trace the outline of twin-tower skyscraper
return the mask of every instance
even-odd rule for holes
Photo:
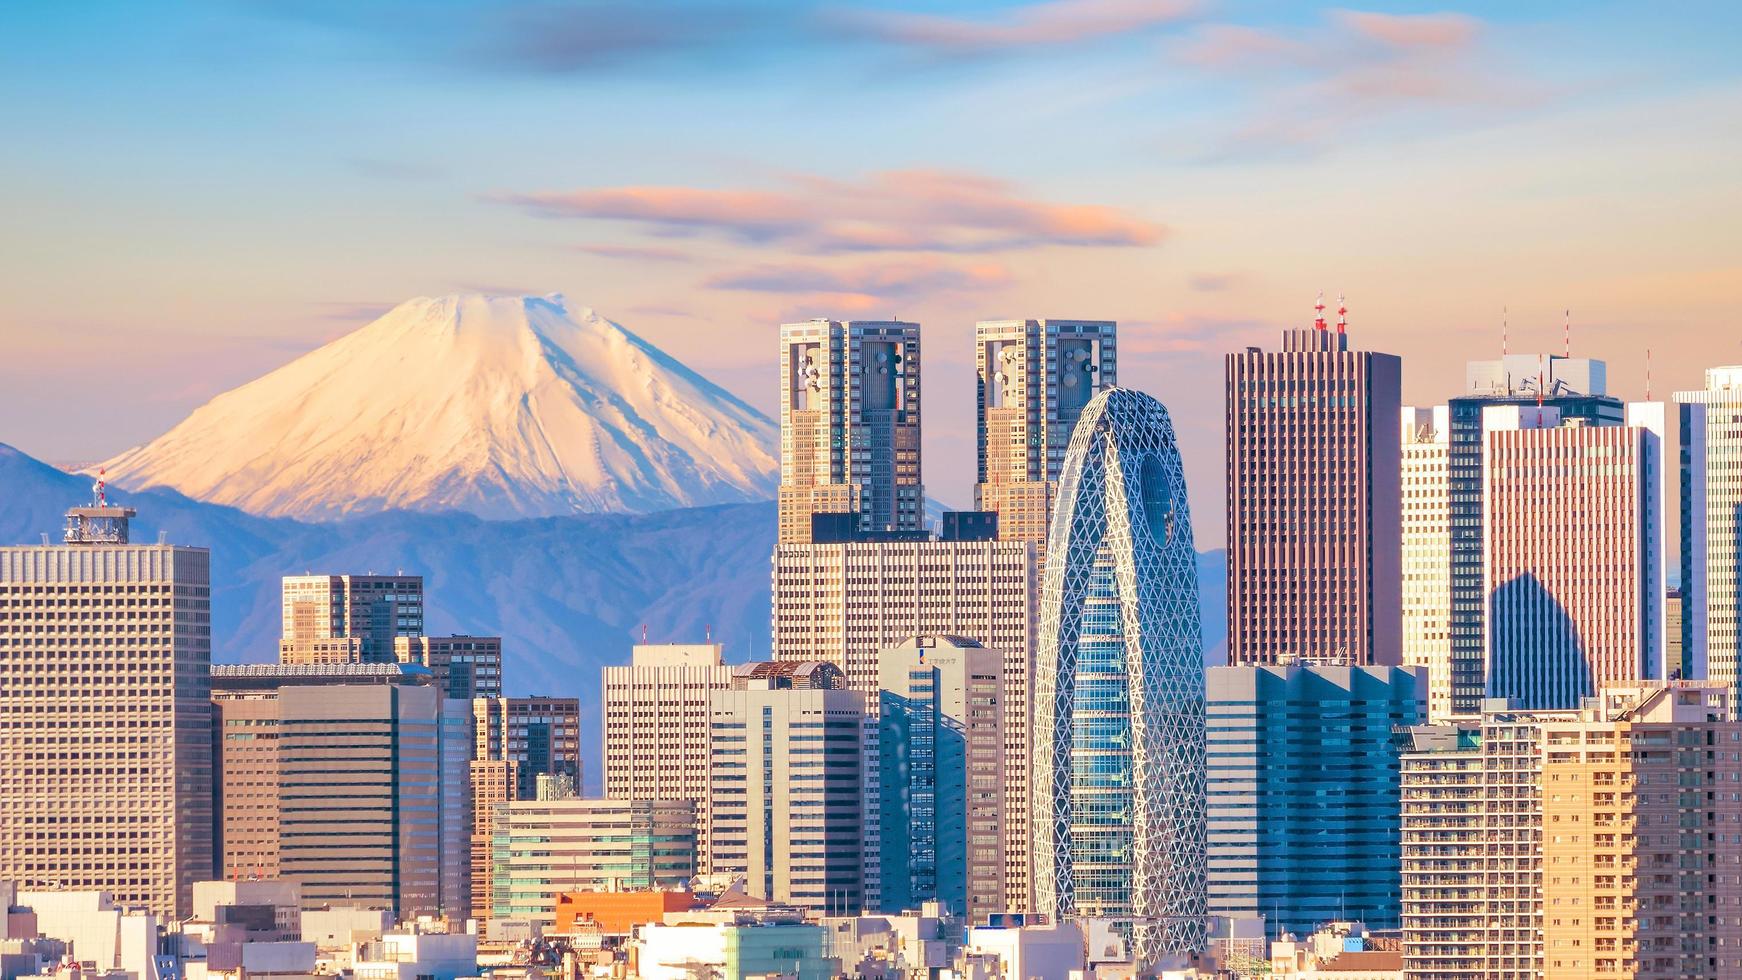
[[[1014,810],[1002,839],[1012,870],[1006,895],[1009,911],[1114,919],[1145,962],[1202,946],[1205,929],[1203,680],[1196,569],[1183,467],[1167,411],[1155,398],[1118,387],[1116,323],[1084,320],[1000,320],[976,325],[976,510],[997,514],[945,520],[936,559],[919,552],[894,562],[870,549],[841,559],[839,577],[784,578],[780,570],[796,551],[879,544],[916,551],[928,538],[921,468],[920,326],[903,321],[819,321],[783,325],[781,332],[781,482],[775,590],[777,658],[783,609],[815,608],[818,590],[842,590],[841,609],[854,610],[850,593],[864,588],[889,597],[888,575],[912,575],[914,605],[950,607],[921,620],[948,627],[997,649],[1024,635],[1031,653],[1007,658],[1008,801]],[[924,577],[926,563],[946,560],[995,521],[999,547],[1026,551],[1025,601],[1005,609],[1026,621],[1001,637],[975,636],[976,614],[955,607],[995,606],[1004,581],[994,568],[974,582],[989,595],[963,596]],[[842,659],[850,659],[855,635],[887,632],[885,621],[906,611],[865,607],[862,624],[848,611]],[[782,601],[786,589],[810,592],[796,603]],[[987,562],[1001,560],[988,544]],[[808,645],[793,655],[821,653]]]

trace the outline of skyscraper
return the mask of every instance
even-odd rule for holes
[[[1678,392],[1681,456],[1680,506],[1682,622],[1681,649],[1686,676],[1722,681],[1742,692],[1742,659],[1739,655],[1738,604],[1742,591],[1742,466],[1736,462],[1742,458],[1742,365],[1708,368],[1703,390]]]
[[[508,760],[516,763],[517,799],[533,799],[539,775],[560,776],[577,790],[582,786],[582,777],[579,736],[579,701],[575,698],[534,696],[507,698],[477,698],[472,703],[475,732],[474,760]]]
[[[1401,552],[1399,435],[1401,368],[1397,356],[1350,350],[1341,316],[1333,334],[1324,322],[1322,302],[1313,328],[1283,330],[1281,352],[1266,352],[1254,347],[1226,356],[1226,446],[1229,642],[1229,664],[1279,663],[1291,660],[1330,665],[1401,664]]]
[[[1183,467],[1166,409],[1152,397],[1113,387],[1089,402],[1073,434],[1061,475],[1044,574],[1034,710],[1034,826],[1036,911],[1053,917],[1106,916],[1130,919],[1138,958],[1150,965],[1166,954],[1201,948],[1206,936],[1204,679],[1198,609],[1196,565]]]
[[[784,544],[811,542],[811,518],[818,513],[857,513],[861,527],[871,530],[918,530],[924,523],[924,493],[921,485],[920,406],[920,325],[897,321],[839,321],[817,319],[781,325],[781,482],[779,490],[779,541]]]
[[[1399,748],[1394,729],[1422,724],[1426,717],[1424,670],[1414,667],[1263,666],[1210,667],[1207,679],[1208,892],[1210,914],[1237,918],[1268,917],[1270,930],[1308,935],[1328,921],[1354,919],[1377,929],[1396,929],[1399,923],[1400,871],[1398,843]]]
[[[282,587],[281,663],[389,663],[395,661],[394,638],[423,635],[424,626],[423,580],[421,576],[371,575],[308,575],[283,577]]]
[[[1583,419],[1587,425],[1618,425],[1624,417],[1622,401],[1606,394],[1606,367],[1603,361],[1546,354],[1508,354],[1495,361],[1472,361],[1467,365],[1467,394],[1448,400],[1450,428],[1447,470],[1449,522],[1451,541],[1451,711],[1459,717],[1474,718],[1485,696],[1488,595],[1484,584],[1485,510],[1483,494],[1484,410],[1494,406],[1555,407],[1563,419]]]
[[[965,637],[920,636],[883,652],[880,658],[878,719],[882,905],[888,913],[919,909],[926,901],[939,901],[948,913],[974,923],[1005,909],[1004,764],[1003,717],[1008,705],[1002,693],[1003,655]]]
[[[420,664],[430,669],[435,684],[445,697],[470,701],[478,697],[496,697],[502,695],[502,638],[456,635],[443,637],[421,636],[398,636],[393,639],[394,658],[399,662]]]
[[[1577,419],[1563,422],[1553,407],[1490,406],[1484,412],[1485,588],[1488,597],[1486,667],[1488,693],[1531,709],[1572,708],[1600,687],[1662,677],[1664,639],[1663,404],[1638,403],[1627,406],[1627,426],[1590,426]]]
[[[130,543],[131,508],[109,506],[100,489],[95,505],[69,509],[63,545],[0,547],[0,776],[7,796],[0,808],[0,879],[56,890],[102,890],[124,904],[179,918],[192,914],[192,884],[209,877],[213,864],[211,832],[213,776],[209,674],[211,650],[210,555],[206,549],[164,544],[138,545]]]
[[[1451,531],[1449,511],[1448,454],[1449,417],[1446,407],[1402,409],[1402,658],[1404,665],[1424,668],[1427,680],[1426,695],[1431,719],[1441,722],[1451,716],[1451,670],[1450,595]]]
[[[999,538],[1029,542],[1042,555],[1049,524],[1051,499],[1071,433],[1084,407],[1098,391],[1116,384],[1116,323],[1109,321],[1047,319],[983,321],[976,326],[978,397],[976,509],[998,513]]]
[[[844,688],[839,668],[823,662],[749,663],[734,667],[733,688],[711,694],[710,872],[743,875],[747,894],[831,914],[853,914],[878,905],[877,837],[874,824],[875,768],[865,769],[865,759],[875,752],[875,731],[867,720],[864,696]]]

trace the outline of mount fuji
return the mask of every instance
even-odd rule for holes
[[[634,513],[772,499],[778,482],[777,427],[772,420],[616,323],[586,308],[572,313],[561,296],[507,297],[463,294],[407,301],[373,322],[250,383],[216,396],[160,438],[104,462],[111,482],[132,489],[159,487],[263,516],[323,521],[389,511],[461,511],[489,520],[601,513]]]

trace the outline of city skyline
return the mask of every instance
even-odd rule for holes
[[[403,298],[468,288],[566,294],[625,323],[774,417],[765,352],[783,319],[899,316],[928,324],[933,395],[925,454],[938,461],[972,452],[973,323],[998,316],[1101,316],[1122,323],[1122,382],[1180,405],[1215,397],[1205,369],[1222,353],[1304,323],[1315,292],[1347,293],[1351,322],[1372,348],[1404,357],[1404,401],[1424,405],[1455,386],[1465,352],[1497,352],[1505,316],[1514,350],[1557,350],[1563,309],[1573,309],[1575,351],[1610,360],[1616,394],[1644,394],[1644,347],[1654,348],[1655,393],[1698,388],[1704,366],[1739,361],[1725,305],[1739,203],[1720,161],[1736,157],[1737,134],[1702,120],[1724,117],[1738,83],[1719,42],[1738,13],[1723,6],[1672,19],[1625,7],[1467,5],[1458,13],[1159,4],[1146,16],[1094,19],[1094,3],[978,4],[928,18],[884,8],[710,4],[715,31],[632,23],[595,50],[564,44],[557,28],[462,3],[405,27],[324,4],[175,12],[24,7],[0,15],[15,34],[36,38],[0,75],[35,95],[8,108],[23,139],[3,168],[16,273],[6,280],[0,342],[25,355],[0,368],[0,414],[40,420],[0,436],[41,459],[89,462],[152,438],[205,399],[358,326]],[[1189,472],[1213,466],[1220,440],[1214,418],[1177,413]],[[199,372],[147,390],[116,383],[120,361],[158,372],[198,362]],[[952,470],[924,476],[934,497],[967,507],[974,477]],[[1222,510],[1217,480],[1194,480],[1199,517]],[[825,64],[837,70],[806,87],[783,84],[783,74]],[[1200,543],[1216,545],[1222,532],[1201,519]]]

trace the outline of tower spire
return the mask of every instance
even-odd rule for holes
[[[1322,333],[1327,331],[1327,323],[1324,314],[1326,307],[1324,300],[1323,292],[1320,290],[1314,307],[1315,311],[1314,327],[1318,332]]]

